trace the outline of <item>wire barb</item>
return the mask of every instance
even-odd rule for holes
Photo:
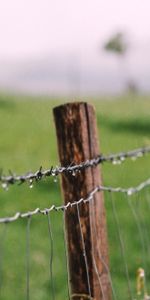
[[[4,176],[2,170],[0,172],[0,181],[3,189],[8,190],[8,186],[16,183],[21,184],[25,182],[28,182],[30,187],[33,187],[33,181],[39,181],[44,178],[52,176],[56,178],[59,174],[66,173],[71,174],[69,175],[75,176],[77,172],[79,172],[90,167],[94,167],[104,162],[111,162],[114,164],[119,164],[123,162],[128,158],[130,158],[134,160],[141,157],[146,154],[150,152],[150,146],[146,146],[148,147],[144,147],[125,152],[121,152],[113,154],[107,155],[99,155],[96,157],[89,160],[87,160],[78,164],[72,164],[68,166],[58,166],[52,167],[46,170],[42,170],[41,166],[35,173],[29,172],[27,174],[23,175],[18,175],[18,176],[9,171],[10,176]]]

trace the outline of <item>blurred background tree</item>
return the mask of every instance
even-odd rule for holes
[[[130,93],[134,93],[134,94],[138,92],[138,88],[136,83],[134,79],[128,78],[129,77],[127,67],[128,67],[128,63],[126,57],[127,57],[127,53],[129,49],[129,44],[127,40],[126,34],[122,32],[117,32],[112,36],[105,42],[103,47],[105,51],[112,53],[114,53],[119,61],[119,78],[120,76],[122,77],[122,81],[125,82],[125,91]]]
[[[104,49],[109,52],[112,52],[120,56],[120,55],[123,56],[126,52],[128,47],[126,39],[124,33],[120,32],[117,33],[110,38],[104,45]]]
[[[117,33],[110,37],[106,42],[103,47],[105,51],[112,53],[114,53],[119,61],[119,78],[120,76],[124,79],[121,80],[125,82],[125,91],[131,93],[137,93],[138,89],[136,82],[133,79],[129,78],[128,77],[128,69],[127,71],[128,64],[126,60],[127,53],[129,48],[129,44],[127,41],[127,39],[125,33],[121,32],[117,32]]]

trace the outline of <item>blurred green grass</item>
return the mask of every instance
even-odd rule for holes
[[[52,113],[53,107],[68,101],[64,99],[56,99],[10,96],[0,95],[0,166],[5,174],[8,174],[8,170],[14,171],[18,174],[36,170],[42,165],[44,169],[58,163],[55,131]],[[96,111],[101,152],[106,154],[118,151],[124,151],[150,144],[150,97],[129,95],[123,97],[91,100],[84,99],[95,106]],[[150,245],[148,241],[148,233],[150,228],[149,216],[150,208],[148,204],[148,192],[143,192],[138,196],[132,196],[128,199],[121,195],[114,196],[120,224],[120,228],[125,244],[125,252],[129,270],[131,287],[134,297],[136,292],[136,269],[144,264],[149,281],[150,277],[150,259],[148,255]],[[20,220],[12,224],[0,226],[0,299],[7,300],[14,300],[26,299],[26,220]],[[31,227],[30,284],[30,298],[38,300],[51,299],[49,267],[50,242],[48,232],[47,218],[39,215],[32,218]],[[17,211],[25,211],[38,207],[42,208],[61,203],[59,184],[50,179],[45,179],[30,189],[28,184],[10,187],[7,192],[0,188],[0,217],[13,214]],[[149,166],[150,158],[148,155],[134,162],[129,160],[120,165],[102,164],[103,181],[105,185],[130,187],[136,185],[150,176]],[[110,261],[114,286],[119,299],[128,299],[127,281],[125,276],[123,260],[120,251],[120,247],[109,195],[105,193],[105,200],[109,239]],[[62,213],[52,212],[51,218],[54,248],[54,282],[57,300],[67,299],[67,278],[63,232]],[[143,252],[139,230],[139,223],[145,242],[145,255],[143,263]],[[138,225],[135,219],[130,207],[131,202],[138,214]]]

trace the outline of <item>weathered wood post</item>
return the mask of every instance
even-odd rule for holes
[[[80,219],[85,247],[85,251],[88,268],[88,273],[90,284],[90,294],[88,284],[85,260],[83,253],[83,245],[81,237],[81,233],[77,211],[77,207],[75,206],[65,211],[65,221],[67,236],[67,242],[70,277],[71,299],[82,300],[80,299],[111,300],[111,294],[108,270],[105,265],[108,265],[108,249],[106,229],[105,210],[103,200],[103,193],[100,192],[94,195],[94,200],[85,204],[80,204],[79,208],[80,212]],[[98,156],[100,152],[99,151],[95,112],[92,106],[86,103],[80,102],[75,103],[70,103],[53,108],[57,136],[59,156],[61,165],[66,166],[70,165],[71,163],[76,164]],[[89,192],[93,190],[97,186],[101,184],[100,168],[97,166],[83,170],[74,176],[70,174],[64,173],[62,175],[62,191],[64,199],[64,203],[73,202],[78,200],[82,197],[86,198]]]

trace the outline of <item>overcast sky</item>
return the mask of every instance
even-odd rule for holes
[[[122,30],[128,33],[136,41],[150,41],[150,0],[63,0],[0,0],[0,60],[5,59],[19,59],[42,55],[55,52],[88,51],[95,48],[114,32],[118,30]]]
[[[118,31],[126,33],[130,45],[124,65],[123,73],[126,73],[128,78],[133,78],[140,85],[142,89],[150,89],[150,62],[149,58],[150,48],[150,0],[42,0],[0,0],[0,88],[10,89],[14,88],[24,90],[51,90],[51,85],[54,85],[56,90],[60,84],[60,92],[65,83],[68,88],[70,80],[69,75],[71,69],[75,69],[76,76],[80,77],[80,82],[84,90],[97,88],[98,90],[105,86],[106,91],[117,86],[121,79],[118,72],[117,60],[114,55],[106,55],[102,49],[102,46],[109,37]],[[61,79],[58,85],[58,78]]]

